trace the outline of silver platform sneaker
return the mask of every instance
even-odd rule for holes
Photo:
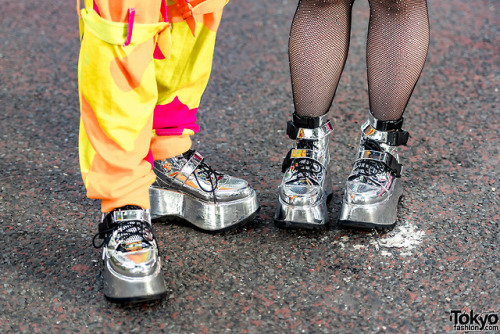
[[[362,133],[357,158],[354,163],[352,171],[346,182],[339,221],[340,225],[346,227],[373,228],[391,228],[396,224],[398,204],[403,192],[400,178],[402,169],[399,159],[397,147],[401,145],[406,145],[409,136],[408,132],[402,130],[403,118],[397,121],[378,121],[370,114],[370,119],[361,127]]]
[[[279,189],[279,202],[275,217],[275,224],[279,227],[292,228],[323,229],[328,222],[327,200],[331,199],[333,191],[330,176],[328,169],[330,160],[328,135],[332,132],[332,127],[330,122],[326,120],[326,116],[318,117],[300,117],[294,113],[293,120],[287,123],[287,135],[292,139],[296,140],[295,146],[289,151],[283,162],[282,170],[284,174]]]
[[[155,161],[154,168],[157,177],[155,182],[150,188],[151,215],[153,219],[164,217],[178,217],[183,219],[202,230],[209,232],[221,232],[240,225],[252,220],[258,212],[259,207],[255,191],[245,180],[216,172],[204,162],[203,156],[198,152],[191,150],[181,155],[160,161]]]
[[[136,206],[126,206],[103,215],[102,221],[99,225],[99,231],[93,239],[94,247],[98,248],[103,247],[104,274],[104,294],[111,302],[128,303],[143,302],[158,299],[165,295],[167,291],[161,271],[161,267],[157,244],[154,237],[151,224],[149,211]],[[96,241],[98,237],[104,240],[97,246]]]

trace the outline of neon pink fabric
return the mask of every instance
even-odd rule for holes
[[[158,105],[155,107],[153,119],[153,128],[157,135],[163,136],[168,135],[182,135],[185,128],[191,130],[195,133],[199,132],[200,128],[196,123],[196,115],[198,108],[190,109],[176,97],[171,103],[164,105]]]

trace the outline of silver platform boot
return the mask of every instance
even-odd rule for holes
[[[287,135],[292,139],[296,140],[295,146],[289,151],[283,162],[282,168],[283,176],[279,191],[279,199],[278,208],[275,215],[275,224],[279,227],[319,229],[324,228],[328,222],[328,211],[326,205],[333,192],[332,185],[328,168],[330,160],[328,135],[332,132],[331,122],[326,120],[326,116],[316,117],[300,117],[294,113],[293,120],[287,123]]]
[[[402,130],[403,118],[397,121],[378,121],[370,114],[369,120],[361,126],[362,133],[357,158],[354,163],[352,171],[346,183],[339,221],[340,226],[366,228],[390,228],[396,225],[398,204],[403,192],[400,178],[402,169],[397,150],[397,146],[406,145],[409,136],[408,132]]]
[[[181,155],[160,161],[155,161],[154,168],[157,177],[155,182],[150,188],[151,215],[153,219],[164,217],[180,217],[202,230],[209,232],[221,232],[240,225],[252,220],[258,212],[259,207],[255,191],[245,180],[216,172],[204,162],[203,156],[198,152],[191,150]]]
[[[161,298],[167,291],[161,271],[161,265],[157,246],[152,229],[149,211],[136,206],[126,206],[103,215],[102,221],[99,225],[99,231],[93,239],[94,247],[98,248],[103,247],[104,274],[104,294],[110,301],[122,303],[130,303],[148,301]],[[95,244],[98,237],[104,240],[100,245]]]

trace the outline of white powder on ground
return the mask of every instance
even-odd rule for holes
[[[423,242],[425,236],[425,232],[419,229],[414,225],[408,222],[404,222],[404,224],[397,225],[393,230],[382,236],[379,232],[373,232],[371,236],[373,238],[369,244],[371,245],[384,256],[390,256],[394,255],[387,249],[396,249],[401,252],[400,255],[406,256],[410,256],[415,248]],[[367,245],[351,245],[356,250],[367,248]],[[345,236],[341,238],[343,247],[345,242],[349,239]]]

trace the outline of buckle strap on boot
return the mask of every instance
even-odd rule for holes
[[[290,139],[318,140],[323,138],[327,135],[332,132],[333,129],[331,123],[326,118],[326,114],[322,116],[316,117],[300,116],[293,112],[293,120],[288,122],[287,123],[287,134]]]
[[[99,239],[105,239],[107,235],[118,227],[118,223],[117,223],[113,220],[112,213],[108,213],[104,218],[101,223],[98,224],[98,235]]]
[[[402,165],[397,160],[397,159],[388,152],[384,152],[371,150],[363,150],[358,153],[358,156],[355,163],[362,160],[371,160],[380,162],[387,166],[392,173],[397,177],[401,177]]]
[[[195,171],[202,162],[204,158],[199,152],[195,151],[194,151],[189,159],[178,173],[173,180],[173,183],[182,186],[189,178]]]
[[[289,121],[287,124],[287,134],[290,139],[318,140],[323,138],[333,131],[333,128],[330,121],[328,121],[322,125],[315,128],[307,128],[297,127],[293,121]]]
[[[138,221],[144,221],[148,222],[150,219],[150,215],[149,210],[144,210],[141,208],[136,209],[116,210],[112,212],[113,214],[114,220],[115,222]]]
[[[118,227],[120,222],[139,221],[150,222],[150,214],[149,210],[144,210],[138,207],[134,206],[127,206],[115,210],[109,213],[103,214],[104,216],[101,223],[98,224],[98,235],[99,239],[105,239],[108,234],[113,231]]]
[[[376,130],[381,131],[389,131],[398,130],[402,129],[402,126],[404,122],[404,118],[402,116],[399,120],[393,121],[384,121],[378,120],[373,116],[371,112],[369,114],[369,121],[370,123]]]
[[[369,120],[368,120],[361,126],[361,130],[365,138],[368,138],[376,141],[382,143],[392,146],[397,146],[406,145],[409,137],[409,133],[401,129],[403,122],[403,118],[397,121],[381,121],[377,120],[370,114]]]
[[[292,116],[293,122],[294,124],[299,127],[311,129],[316,128],[320,126],[325,123],[326,123],[326,115],[320,116],[318,117],[300,116],[294,112]]]

